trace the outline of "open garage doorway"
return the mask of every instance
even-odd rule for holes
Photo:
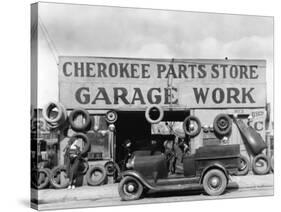
[[[153,151],[164,152],[163,144],[165,140],[171,140],[175,139],[175,133],[179,133],[181,137],[185,135],[181,127],[183,122],[186,117],[190,115],[190,110],[184,111],[165,111],[163,119],[159,124],[151,124],[146,120],[144,111],[118,111],[118,118],[116,122],[116,137],[115,141],[116,143],[115,156],[117,163],[121,162],[125,159],[128,152],[124,147],[124,144],[127,139],[130,139],[132,143],[132,151],[141,150],[151,150],[151,141],[155,140],[157,143],[156,149]],[[170,130],[173,126],[181,129],[176,129]],[[186,142],[189,142],[189,138],[186,137]]]
[[[123,112],[118,112],[118,118],[116,122],[116,159],[117,163],[118,163],[123,160],[126,156],[127,152],[124,146],[125,141],[129,139],[133,144],[134,142],[134,149],[137,149],[136,144],[141,142],[140,146],[146,146],[149,139],[151,135],[151,124],[146,121],[145,116],[143,111],[134,112],[122,111]]]

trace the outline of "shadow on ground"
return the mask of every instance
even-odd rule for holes
[[[203,188],[199,188],[201,189],[193,190],[184,190],[166,191],[149,191],[146,195],[145,193],[145,197],[155,198],[164,197],[186,196],[190,196],[195,195],[205,194]],[[231,193],[238,190],[239,189],[239,185],[235,182],[233,182],[229,184],[229,185],[224,193],[224,194],[229,193]]]

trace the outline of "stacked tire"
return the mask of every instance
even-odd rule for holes
[[[51,129],[61,129],[62,126],[64,130],[70,128],[75,132],[69,139],[68,144],[71,145],[77,140],[79,139],[83,142],[80,156],[79,161],[80,159],[80,165],[78,168],[78,175],[85,175],[89,169],[89,165],[86,158],[91,146],[90,141],[87,135],[86,136],[86,132],[90,127],[91,121],[89,113],[83,109],[74,109],[67,118],[67,113],[64,107],[59,103],[54,102],[50,102],[44,107],[43,112],[43,116],[46,121],[48,125]],[[52,187],[58,189],[66,188],[69,184],[67,169],[66,165],[59,165],[55,167],[50,171],[50,182]],[[82,116],[82,121],[81,125],[77,124],[76,120],[78,116]]]
[[[269,173],[271,169],[271,158],[268,157],[264,154],[262,153],[257,155],[253,158],[252,165],[252,170],[254,174],[259,175],[264,175]]]
[[[57,102],[49,102],[43,109],[42,114],[49,128],[52,130],[58,129],[62,127],[67,120],[67,114],[66,110],[63,105]]]
[[[38,169],[35,169],[31,171],[31,186],[36,189],[43,189],[48,187],[50,182],[50,173],[51,173],[50,169],[46,168],[42,168]]]

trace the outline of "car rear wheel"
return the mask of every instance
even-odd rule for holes
[[[128,176],[124,178],[123,178],[119,184],[118,189],[119,194],[122,200],[127,201],[132,200],[136,200],[140,198],[143,192],[143,185],[137,179],[133,177]]]
[[[203,186],[204,190],[208,195],[212,196],[216,196],[220,195],[225,191],[227,184],[227,179],[225,175],[221,170],[215,169],[210,169],[205,175],[203,179]]]

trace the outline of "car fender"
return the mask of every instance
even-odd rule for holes
[[[199,183],[202,184],[204,176],[207,172],[208,171],[211,169],[218,169],[222,171],[223,171],[223,172],[225,175],[227,179],[227,183],[229,180],[229,176],[228,172],[224,166],[222,164],[218,163],[213,163],[215,164],[211,164],[204,168],[201,174]]]
[[[126,171],[125,171],[121,173],[121,177],[123,178],[127,176],[129,176],[133,177],[137,179],[146,187],[152,190],[156,189],[155,188],[138,172],[133,170],[128,170]]]

